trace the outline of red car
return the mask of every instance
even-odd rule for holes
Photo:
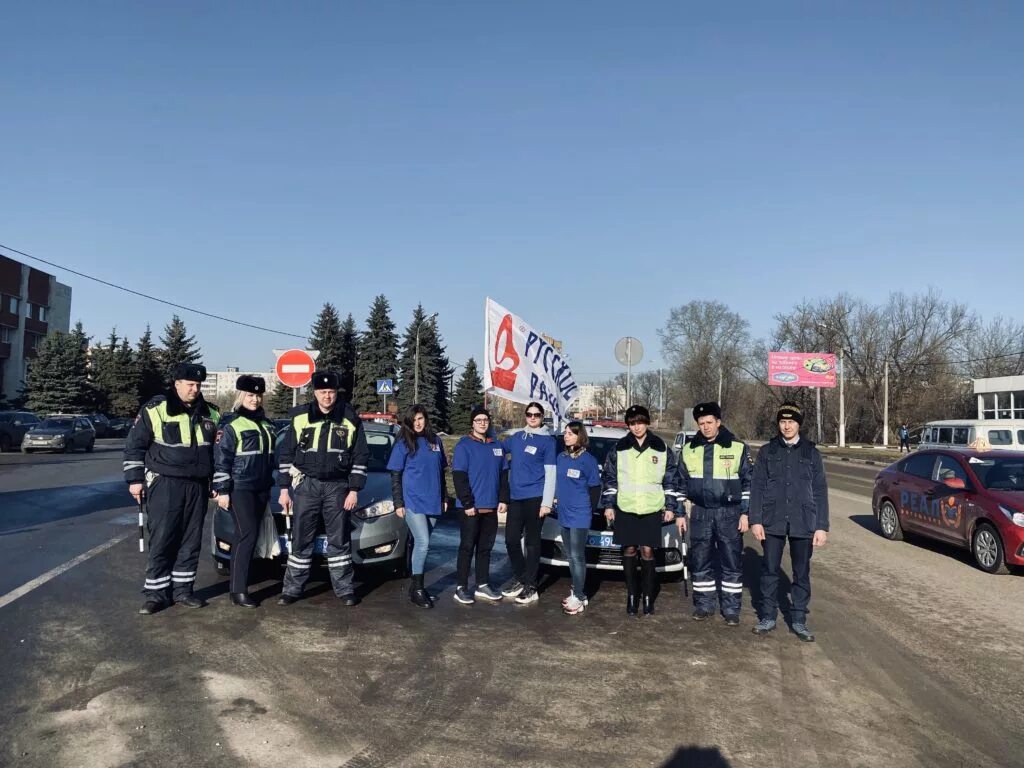
[[[917,451],[883,470],[876,476],[872,505],[883,535],[890,540],[902,540],[904,532],[916,534],[970,548],[978,567],[989,573],[1008,573],[1008,566],[1024,566],[1024,451],[932,449]]]

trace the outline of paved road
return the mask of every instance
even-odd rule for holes
[[[874,469],[831,464],[833,540],[815,555],[812,623],[820,642],[805,646],[783,630],[761,640],[749,634],[754,614],[746,607],[742,628],[692,622],[678,585],[665,585],[652,619],[627,620],[621,579],[603,581],[586,615],[562,617],[557,603],[568,587],[564,577],[549,584],[538,606],[457,606],[451,599],[456,532],[449,523],[441,528],[428,564],[427,584],[442,597],[435,611],[416,610],[406,602],[404,582],[370,583],[362,606],[344,610],[319,583],[310,598],[286,609],[269,600],[257,612],[234,609],[226,602],[226,584],[203,557],[199,585],[212,604],[201,612],[175,608],[152,617],[137,616],[144,563],[134,541],[134,520],[118,479],[120,454],[103,446],[93,455],[0,458],[0,765],[90,768],[110,766],[586,766],[1024,766],[1024,671],[1024,577],[991,577],[972,567],[966,554],[946,546],[887,542],[877,534],[866,498]],[[12,601],[9,590],[119,535],[128,537]],[[760,550],[748,540],[744,583],[756,595]],[[270,580],[257,585],[259,597],[273,598],[278,586]],[[496,561],[498,576],[507,575],[507,562]]]

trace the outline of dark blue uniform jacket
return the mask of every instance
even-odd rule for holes
[[[749,524],[762,524],[767,533],[773,535],[788,535],[795,538],[810,538],[816,530],[829,531],[828,489],[821,455],[813,442],[801,436],[799,442],[792,448],[778,435],[760,449],[754,466],[749,513]]]

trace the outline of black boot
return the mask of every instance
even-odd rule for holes
[[[411,578],[411,582],[409,590],[409,597],[412,603],[422,608],[433,608],[434,606],[432,599],[424,587],[423,582],[423,574],[414,574]]]
[[[232,605],[248,608],[257,608],[259,604],[252,600],[247,593],[241,592],[243,593],[231,593],[230,597]]]
[[[643,615],[647,616],[653,613],[653,607],[656,579],[655,562],[653,558],[649,559],[641,558],[640,562],[641,570],[641,581],[643,594],[642,603]]]
[[[637,615],[638,607],[637,574],[636,576],[636,555],[623,555],[622,560],[627,591],[627,614],[633,616]]]

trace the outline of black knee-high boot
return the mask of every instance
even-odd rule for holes
[[[623,554],[622,560],[627,591],[627,614],[636,616],[638,608],[637,573],[636,572],[636,555],[627,555]]]
[[[653,558],[649,559],[641,558],[640,562],[641,572],[641,581],[643,594],[642,603],[643,615],[650,615],[653,611],[653,604],[656,581],[656,577],[655,562]]]

